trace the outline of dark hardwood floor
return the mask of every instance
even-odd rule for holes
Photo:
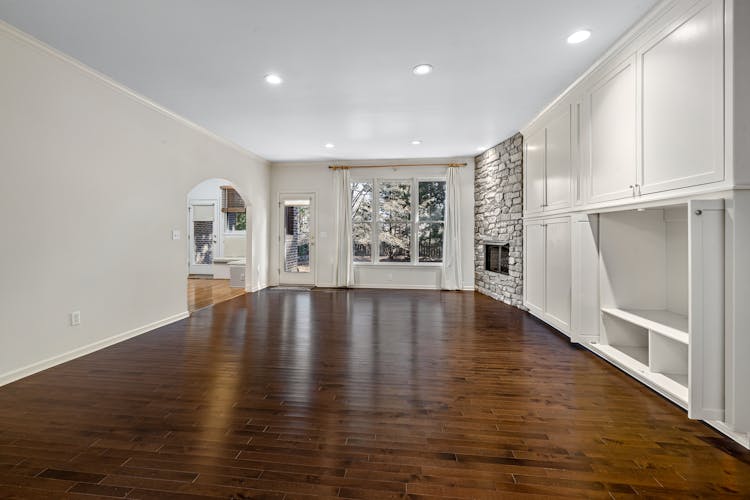
[[[146,499],[243,498],[295,499],[313,496],[373,499],[454,497],[479,499],[520,496],[592,498],[750,496],[750,455],[703,424],[687,419],[685,412],[524,313],[477,294],[403,291],[265,291],[236,298],[199,311],[185,320],[0,388],[0,498],[63,498],[122,497]]]

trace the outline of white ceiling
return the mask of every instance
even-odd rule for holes
[[[491,146],[516,132],[603,53],[621,34],[655,4],[656,0],[119,0],[0,0],[1,18],[183,116],[270,160],[445,157],[477,154],[477,146]],[[566,36],[583,26],[594,31],[590,40],[576,46],[565,43]],[[433,74],[421,77],[413,76],[410,68],[424,61],[435,66]],[[271,71],[280,74],[285,82],[276,88],[264,83],[263,76]],[[413,138],[424,141],[420,146],[410,145]],[[326,142],[335,143],[336,149],[324,149]]]

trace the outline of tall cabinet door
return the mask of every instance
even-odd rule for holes
[[[525,142],[525,177],[524,181],[525,197],[524,197],[526,212],[531,213],[541,212],[545,204],[545,165],[546,143],[546,131],[543,127],[541,130],[529,135]]]
[[[532,221],[525,224],[525,243],[524,247],[525,253],[524,269],[525,273],[524,291],[526,306],[533,312],[538,315],[543,314],[545,309],[545,227],[543,222],[539,221]]]
[[[545,210],[550,210],[566,208],[570,207],[571,191],[571,115],[569,104],[547,125],[546,146],[546,191]]]
[[[724,309],[725,272],[724,265],[724,200],[690,200],[689,205],[689,223],[688,228],[689,250],[689,367],[688,371],[689,403],[689,418],[709,420],[724,420],[725,364]]]
[[[565,333],[569,333],[570,329],[571,301],[571,236],[570,219],[566,218],[550,219],[546,222],[545,233],[545,269],[546,273],[545,294],[545,310],[548,320],[556,327]]]
[[[585,105],[586,109],[587,139],[585,160],[588,180],[587,201],[592,203],[625,198],[633,196],[632,186],[636,185],[637,162],[637,145],[636,112],[637,104],[635,55],[607,72],[595,79],[587,94]]]
[[[638,53],[642,74],[642,157],[639,183],[643,194],[719,181],[724,179],[723,132],[724,125],[723,36],[723,0],[703,0],[683,18],[660,33]]]

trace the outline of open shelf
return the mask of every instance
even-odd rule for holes
[[[689,343],[688,324],[688,317],[683,315],[664,310],[625,309],[615,308],[602,308],[602,312],[619,318],[623,320],[654,332],[670,338],[676,341],[687,345]]]
[[[648,348],[636,347],[626,347],[601,344],[595,342],[588,345],[590,349],[619,368],[640,380],[655,390],[682,407],[687,408],[688,398],[687,375],[683,374],[659,373],[652,372],[647,364],[637,360],[644,355],[648,356]]]
[[[610,347],[616,350],[633,359],[647,368],[649,361],[649,351],[648,347],[621,346],[613,345]]]

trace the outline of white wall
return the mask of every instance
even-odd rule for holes
[[[270,279],[272,283],[277,283],[280,254],[278,243],[280,227],[277,204],[279,193],[316,193],[317,234],[315,260],[317,269],[316,282],[317,286],[333,286],[335,282],[334,276],[335,254],[335,202],[332,171],[328,168],[329,162],[296,162],[292,163],[274,163],[271,170],[271,189],[274,207],[271,211]],[[474,290],[474,162],[472,157],[442,159],[347,161],[346,164],[382,164],[466,162],[468,166],[460,169],[461,190],[462,255],[463,289]],[[440,288],[441,267],[373,264],[369,265],[355,264],[355,285],[362,287],[403,288]],[[352,179],[371,179],[375,177],[392,179],[441,176],[445,175],[445,167],[400,167],[396,169],[352,169]]]
[[[0,113],[0,210],[4,215],[0,272],[0,384],[117,340],[185,314],[187,262],[185,200],[190,189],[205,179],[217,177],[232,181],[249,204],[252,255],[247,287],[258,288],[267,284],[269,163],[222,140],[131,93],[116,84],[0,23]],[[81,310],[82,325],[69,327],[69,312]],[[184,239],[172,241],[171,229],[180,229]]]

